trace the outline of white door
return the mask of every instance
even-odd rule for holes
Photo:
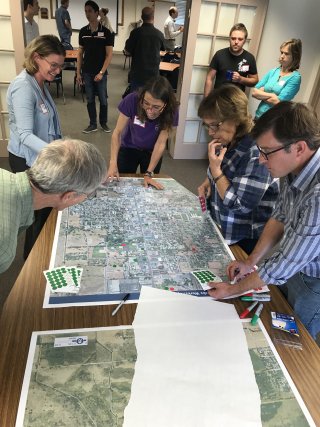
[[[170,142],[170,153],[174,159],[199,159],[207,157],[207,147],[208,137],[206,131],[202,128],[200,120],[197,115],[198,107],[203,97],[203,89],[208,66],[215,51],[229,46],[229,32],[234,23],[244,23],[248,30],[248,37],[245,48],[256,56],[260,40],[268,4],[268,0],[219,1],[207,0],[190,1],[190,16],[187,40],[181,72],[178,94],[180,98],[180,118],[175,140]]]

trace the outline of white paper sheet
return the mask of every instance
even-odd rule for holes
[[[242,325],[233,306],[205,299],[144,287],[142,290],[134,322],[135,340],[138,354],[132,386],[130,402],[125,410],[124,427],[168,427],[198,427],[227,426],[256,427],[261,425],[260,406],[260,397]]]

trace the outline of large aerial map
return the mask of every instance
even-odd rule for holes
[[[81,427],[96,426],[121,427],[124,419],[124,410],[130,398],[132,380],[134,375],[137,353],[135,343],[134,331],[131,327],[115,328],[103,328],[96,330],[90,329],[78,331],[33,332],[16,427],[56,426]],[[253,326],[247,322],[243,322],[251,358],[261,398],[261,418],[263,427],[303,427],[309,424],[293,392],[288,374],[283,371],[278,362],[279,357],[272,350],[259,324]],[[82,344],[87,339],[86,345]]]
[[[227,265],[232,257],[232,253],[222,239],[219,232],[208,214],[203,214],[197,197],[173,179],[158,179],[166,188],[162,191],[143,187],[143,180],[136,178],[121,178],[120,182],[113,182],[99,188],[96,198],[64,210],[58,219],[55,242],[50,267],[75,266],[83,268],[79,294],[50,294],[50,289],[47,284],[44,307],[60,305],[71,305],[97,303],[101,304],[119,301],[125,293],[130,293],[129,301],[137,300],[142,285],[199,295],[207,295],[190,272],[194,270],[208,269],[224,279]]]

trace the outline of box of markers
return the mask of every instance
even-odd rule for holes
[[[287,332],[296,336],[299,336],[298,329],[294,316],[275,312],[271,312],[272,326],[273,328],[282,330],[283,331]]]

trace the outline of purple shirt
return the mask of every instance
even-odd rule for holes
[[[137,118],[138,100],[138,92],[133,92],[125,97],[120,103],[118,107],[119,111],[127,117],[129,118],[128,124],[123,132],[121,136],[121,147],[140,149],[143,150],[152,151],[156,142],[160,132],[159,117],[153,120],[148,119],[143,123]],[[173,127],[178,126],[178,108],[174,114]]]

